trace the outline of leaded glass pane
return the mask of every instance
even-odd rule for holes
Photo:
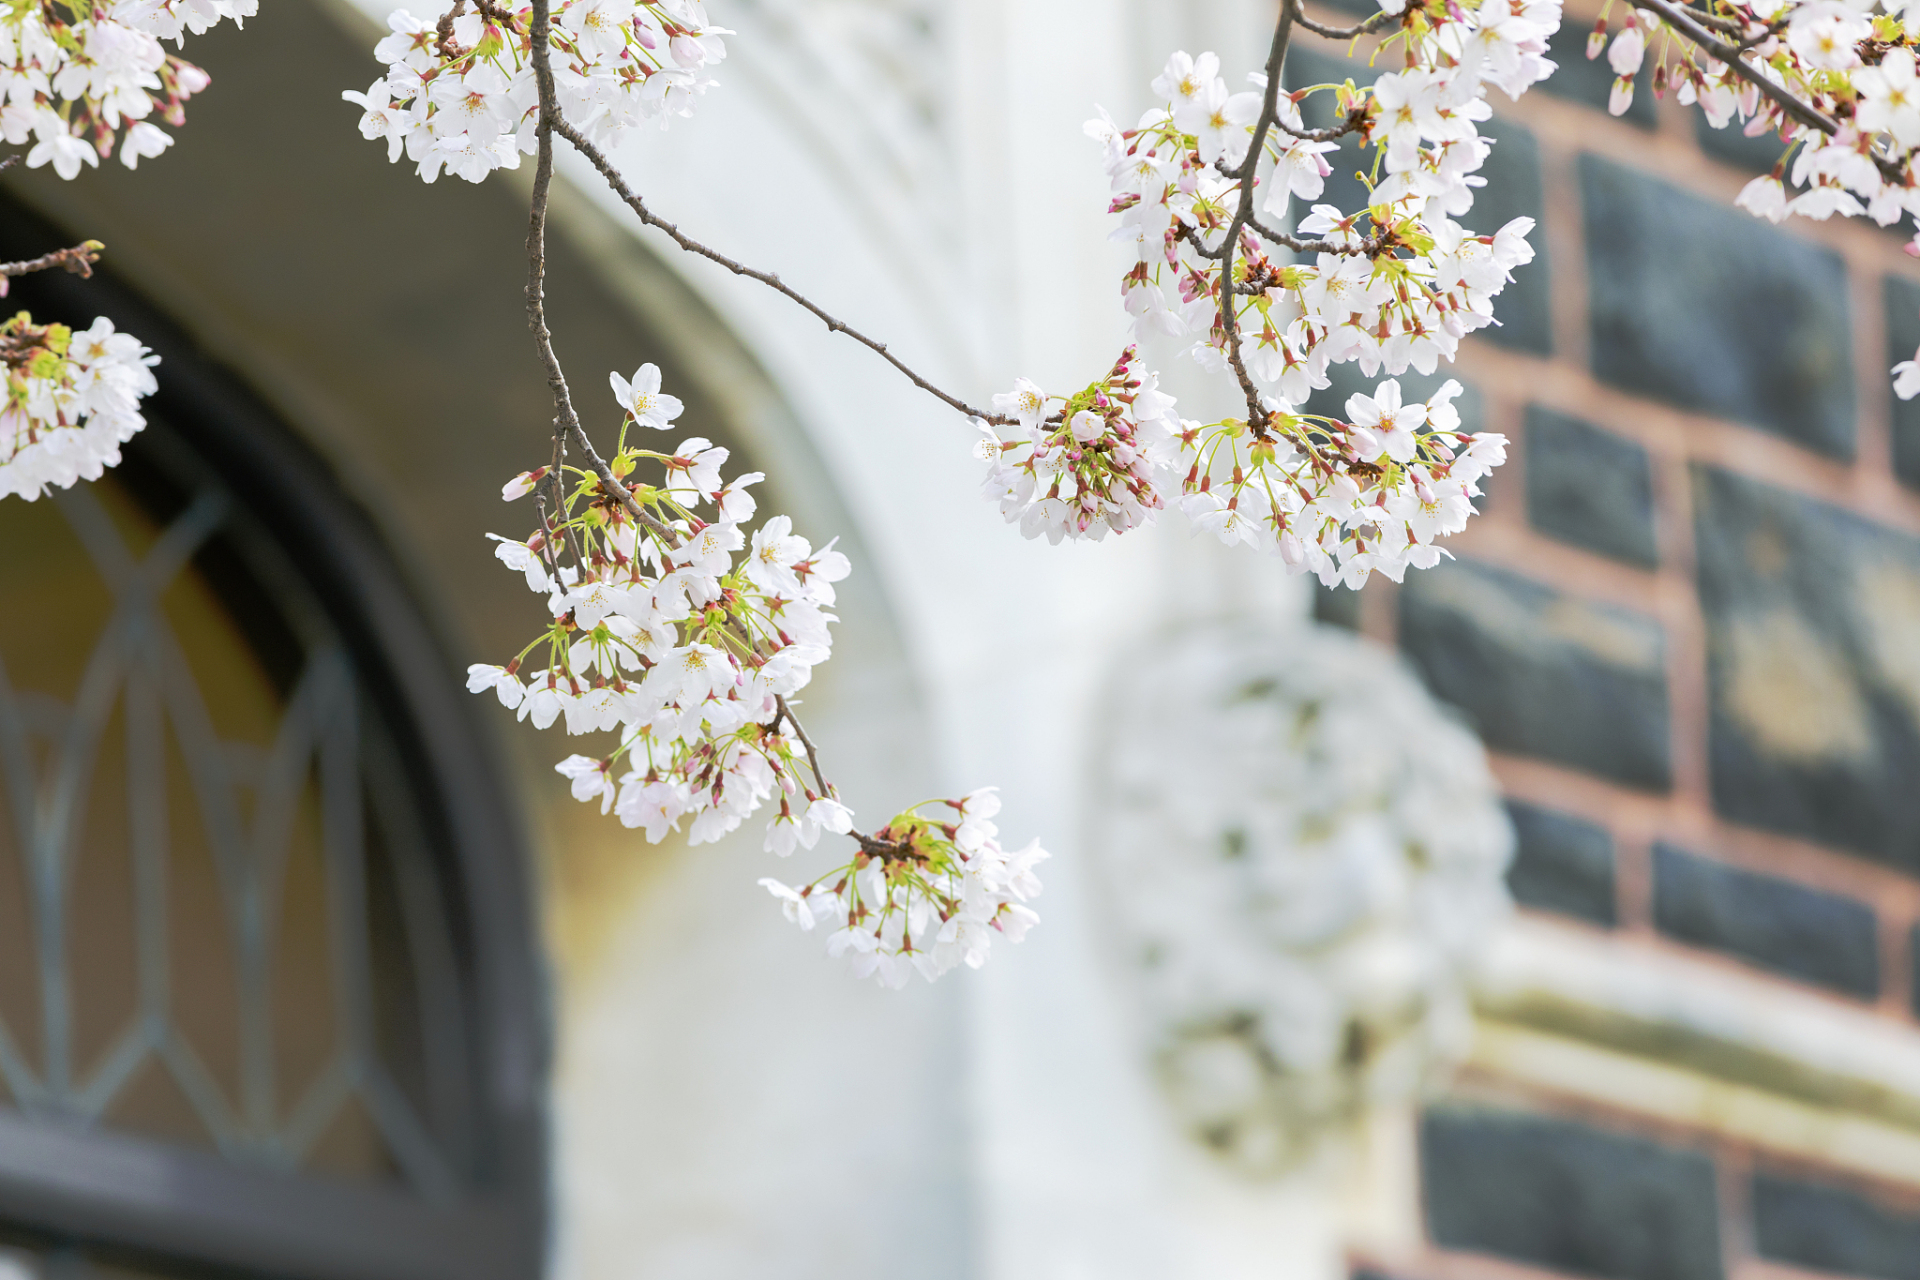
[[[38,502],[0,504],[0,753],[0,1100],[30,1117],[62,1125],[119,1129],[210,1150],[235,1163],[403,1184],[430,1200],[451,1201],[465,1176],[468,1093],[465,1016],[443,874],[406,759],[342,641],[291,566],[233,496],[159,428],[122,470]]]

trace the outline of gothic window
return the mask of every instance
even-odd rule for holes
[[[514,824],[466,719],[461,693],[368,524],[309,455],[150,314],[128,322],[166,357],[150,426],[108,478],[33,502],[0,501],[0,1274],[0,1280],[232,1273],[338,1280],[508,1280],[540,1271],[542,1024]],[[134,304],[97,279],[78,303],[95,311]]]

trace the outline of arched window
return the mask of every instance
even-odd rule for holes
[[[83,323],[104,312],[164,355],[149,425],[108,478],[30,503],[0,501],[0,1067],[0,1278],[214,1272],[336,1280],[531,1280],[542,1268],[544,1020],[516,825],[447,662],[366,519],[307,451],[161,320],[101,278],[26,289],[36,313]]]

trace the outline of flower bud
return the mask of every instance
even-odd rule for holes
[[[1618,116],[1623,115],[1630,107],[1633,95],[1633,82],[1628,76],[1619,76],[1614,82],[1609,96],[1608,110],[1611,115]]]

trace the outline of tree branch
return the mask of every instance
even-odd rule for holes
[[[1252,221],[1256,174],[1266,137],[1278,119],[1278,103],[1283,67],[1298,6],[1297,0],[1284,0],[1274,33],[1265,69],[1267,77],[1261,113],[1257,119],[1244,162],[1232,174],[1240,183],[1239,206],[1218,249],[1221,274],[1219,313],[1227,341],[1227,359],[1240,385],[1248,407],[1248,423],[1258,437],[1265,438],[1267,416],[1260,392],[1245,367],[1234,297],[1233,260],[1240,232]]]
[[[1263,238],[1297,252],[1330,253],[1357,256],[1374,256],[1386,247],[1384,233],[1362,239],[1358,245],[1340,243],[1324,240],[1303,240],[1268,227],[1255,216],[1249,216],[1247,223]]]
[[[1695,22],[1711,30],[1734,36],[1745,36],[1747,24],[1738,19],[1720,16],[1701,10],[1693,9],[1689,3],[1685,10]]]
[[[543,121],[551,109],[552,127],[595,166],[610,186],[644,224],[662,231],[682,249],[712,261],[734,274],[760,282],[792,300],[824,322],[829,331],[843,333],[877,353],[915,385],[961,413],[998,425],[1013,425],[1016,419],[982,410],[935,386],[890,352],[887,345],[861,333],[779,279],[778,275],[752,268],[698,242],[652,212],[603,153],[557,112],[543,103]]]
[[[1400,23],[1402,14],[1379,13],[1358,25],[1346,28],[1336,28],[1318,23],[1309,18],[1299,6],[1298,0],[1286,0],[1286,8],[1292,11],[1293,18],[1305,29],[1317,35],[1336,40],[1354,39]]]
[[[837,794],[824,777],[814,744],[783,695],[775,695],[777,711],[773,724],[777,726],[783,719],[792,727],[795,736],[803,746],[811,770],[822,795],[833,795]]]
[[[1714,36],[1696,21],[1697,15],[1672,0],[1645,0],[1644,7],[1660,15],[1665,21],[1758,88],[1760,92],[1798,122],[1830,136],[1836,135],[1841,127],[1837,121],[1773,80],[1744,59],[1743,55],[1751,50],[1746,40],[1736,47]],[[1897,162],[1876,153],[1869,156],[1887,182],[1904,187],[1909,182],[1905,161]],[[1758,38],[1763,41],[1774,29],[1770,26]]]
[[[663,228],[679,242],[728,265],[728,261],[681,236],[674,228],[651,217],[598,152],[565,123],[558,108],[550,54],[550,0],[533,0],[529,36],[539,104],[537,128],[537,158],[529,216],[528,279],[525,291],[528,320],[555,404],[555,460],[552,471],[557,496],[565,445],[570,439],[598,476],[602,491],[615,498],[630,515],[672,547],[678,540],[677,534],[640,505],[592,445],[581,424],[553,344],[544,313],[545,231],[552,177],[552,133],[559,131],[591,158],[645,222]],[[823,775],[814,743],[783,696],[776,695],[776,727],[784,718],[803,747],[812,773],[822,795],[836,794]],[[553,536],[542,501],[541,518],[551,564]],[[921,382],[955,407],[977,416],[985,416]],[[774,281],[776,286],[824,318],[825,313]],[[850,832],[864,850],[874,841],[858,830]],[[761,274],[735,265],[737,272],[761,278]],[[885,355],[885,349],[861,338]]]
[[[1283,131],[1296,138],[1311,142],[1331,141],[1339,138],[1360,128],[1365,122],[1365,112],[1355,112],[1339,125],[1318,129],[1295,129],[1283,120],[1276,118],[1275,124]]]
[[[453,23],[465,12],[466,0],[456,0],[451,8],[439,18],[436,27],[435,51],[448,62],[456,62],[472,51],[458,45],[454,38]]]
[[[537,156],[528,235],[528,281],[525,292],[528,318],[555,405],[556,459],[563,459],[565,442],[570,439],[594,471],[604,492],[615,498],[635,520],[671,546],[679,540],[675,531],[641,507],[590,442],[572,405],[568,384],[553,347],[544,312],[544,234],[552,175],[552,122],[558,113],[550,57],[550,17],[548,0],[532,0],[531,55],[541,108],[537,126]],[[558,487],[559,468],[557,461],[554,473]]]
[[[1719,39],[1700,25],[1684,7],[1667,0],[1646,0],[1642,7],[1650,9],[1717,59],[1729,66],[1797,121],[1831,136],[1838,132],[1837,122],[1765,75],[1745,61],[1741,55],[1743,51]]]
[[[89,278],[105,247],[97,240],[88,240],[78,245],[54,251],[33,259],[0,264],[0,278],[10,278],[54,268],[63,268],[84,278]],[[4,296],[4,288],[0,286],[0,296]]]

